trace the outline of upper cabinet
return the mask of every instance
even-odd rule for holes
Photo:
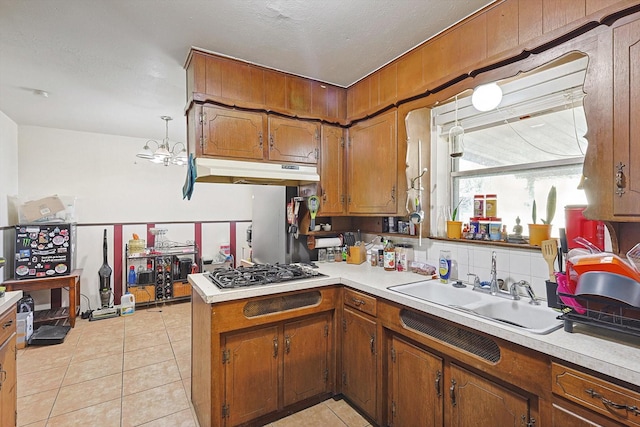
[[[202,111],[202,134],[201,155],[219,157],[226,157],[251,160],[262,160],[264,155],[264,143],[266,134],[266,116],[261,113],[248,112],[215,107],[203,106]]]
[[[614,217],[635,216],[640,215],[640,62],[640,19],[620,26],[613,29],[614,55],[613,59],[614,77],[614,84],[613,163],[614,184],[613,209]]]
[[[347,119],[351,121],[363,118],[406,99],[440,89],[445,85],[460,79],[474,75],[477,70],[492,66],[498,62],[514,60],[525,50],[532,50],[554,43],[560,38],[593,22],[598,23],[604,18],[620,10],[638,5],[630,0],[505,0],[494,2],[482,10],[408,52],[384,67],[349,87],[347,91]]]
[[[346,211],[345,182],[345,140],[344,135],[345,131],[341,128],[336,126],[323,125],[321,130],[322,136],[321,144],[320,171],[320,189],[319,193],[321,200],[319,214],[326,216],[333,215],[337,216],[344,215]]]
[[[395,214],[397,209],[396,197],[398,176],[397,169],[398,150],[397,137],[397,112],[393,110],[356,124],[349,129],[347,164],[347,176],[348,196],[347,209],[349,214]]]
[[[326,120],[330,122],[343,122],[346,116],[346,89],[320,82],[292,75],[228,58],[221,57],[192,49],[186,64],[187,76],[187,100],[188,106],[192,101],[201,102],[213,101],[228,106],[273,111],[293,116]]]
[[[318,162],[320,141],[320,124],[316,122],[311,122],[280,117],[270,116],[268,120],[269,134],[269,138],[268,159],[275,161],[316,164]]]

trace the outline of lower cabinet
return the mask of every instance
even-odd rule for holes
[[[377,384],[376,321],[345,307],[343,312],[342,365],[342,392],[350,401],[373,419],[376,419],[377,399]]]
[[[390,426],[404,427],[443,426],[443,360],[393,335],[391,339],[391,347],[388,364],[389,370],[388,374],[389,406],[388,410]]]
[[[465,426],[478,425],[479,420],[491,420],[491,424],[497,426],[527,426],[529,418],[529,400],[515,392],[502,387],[491,381],[451,363],[450,370],[449,393],[449,417],[451,426]]]
[[[224,338],[223,360],[225,364],[225,400],[223,411],[229,425],[235,426],[274,411],[278,409],[278,373],[281,362],[280,352],[278,346],[280,327],[276,326],[262,328],[254,331],[230,334]]]
[[[551,367],[552,383],[552,390],[555,396],[555,402],[553,410],[554,424],[557,419],[575,421],[575,425],[585,426],[610,425],[640,426],[640,393],[559,363],[554,362]],[[563,425],[558,423],[554,425]]]
[[[12,305],[9,311],[5,312],[0,318],[0,325],[3,327],[0,331],[0,426],[15,426],[17,414],[17,370],[16,357],[17,353],[16,344],[16,315],[14,306]]]
[[[323,313],[303,319],[282,323],[244,332],[230,333],[222,336],[224,375],[224,395],[222,413],[226,420],[225,425],[234,426],[245,423],[280,409],[279,400],[280,392],[284,396],[282,406],[285,407],[329,391],[330,335],[332,318],[330,313]]]

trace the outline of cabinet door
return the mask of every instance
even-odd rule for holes
[[[376,322],[370,319],[345,308],[343,320],[342,361],[342,390],[345,396],[372,418],[376,419],[376,379],[377,375],[376,336]]]
[[[263,140],[265,132],[265,114],[204,106],[203,111],[203,130],[202,153],[206,156],[227,157],[245,159],[263,159]]]
[[[443,363],[441,359],[394,336],[391,340],[392,345],[389,366],[389,388],[390,394],[389,425],[399,427],[412,427],[443,426],[443,399],[442,395],[443,379]],[[478,425],[477,421],[483,418],[477,418],[474,422],[466,425]]]
[[[450,419],[448,425],[455,426],[464,426],[477,425],[478,420],[491,420],[492,425],[501,426],[525,426],[529,420],[529,404],[528,399],[502,387],[488,380],[455,365],[451,365],[451,380],[449,384],[449,409]]]
[[[348,158],[348,204],[347,208],[349,213],[376,214],[396,214],[397,170],[397,148],[396,111],[391,111],[359,123],[349,129]]]
[[[11,338],[6,341],[0,348],[0,426],[12,426],[16,425],[16,414],[17,396],[16,385],[17,381],[16,374],[16,335],[12,334]]]
[[[227,425],[235,426],[274,411],[278,409],[278,367],[281,360],[279,347],[278,326],[272,326],[253,331],[229,335],[224,338],[223,344],[226,361],[224,372],[225,396],[223,407],[223,411],[228,418]]]
[[[317,164],[319,153],[320,126],[318,123],[279,117],[269,117],[269,152],[268,156],[269,160],[302,163]]]
[[[320,168],[321,203],[319,212],[324,215],[343,215],[345,211],[344,162],[344,133],[343,129],[339,127],[322,125],[322,140],[321,145]]]
[[[640,215],[640,19],[614,29],[614,123],[613,172],[615,177],[614,184],[614,215],[618,216]]]
[[[284,396],[284,406],[321,394],[328,391],[329,343],[330,319],[329,313],[316,316],[298,321],[291,322],[284,325],[284,376],[283,380]]]
[[[615,427],[621,425],[596,414],[590,413],[583,409],[565,402],[560,403],[553,403],[551,411],[552,417],[552,426],[587,427]]]

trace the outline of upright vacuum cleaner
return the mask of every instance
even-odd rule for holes
[[[112,292],[111,287],[111,280],[112,268],[109,266],[107,258],[107,231],[105,228],[103,238],[103,263],[98,272],[99,278],[99,289],[101,305],[101,309],[94,310],[91,314],[90,320],[98,320],[118,316],[118,311],[111,302],[111,296]]]

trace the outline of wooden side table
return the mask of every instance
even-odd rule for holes
[[[47,289],[51,290],[54,289],[68,288],[69,294],[69,304],[68,311],[57,307],[53,307],[49,310],[36,311],[34,314],[34,323],[67,318],[68,316],[71,327],[75,326],[76,315],[80,309],[80,286],[82,269],[77,269],[65,276],[48,277],[20,280],[8,280],[0,284],[6,287],[6,291],[21,290],[25,292]]]

